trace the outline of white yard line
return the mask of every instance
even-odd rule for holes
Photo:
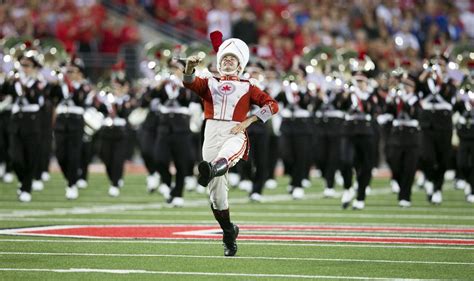
[[[444,246],[440,245],[436,246],[430,245],[415,245],[393,244],[388,245],[382,244],[367,244],[359,243],[361,244],[343,243],[345,244],[337,243],[311,243],[296,241],[291,243],[281,242],[271,242],[267,241],[261,242],[239,241],[239,245],[270,246],[309,247],[331,247],[364,248],[373,248],[418,249],[431,249],[454,250],[474,250],[474,247]],[[209,245],[222,244],[222,242],[217,240],[204,240],[200,241],[188,240],[169,240],[165,239],[159,240],[146,239],[138,240],[129,240],[111,239],[107,240],[83,239],[38,239],[34,238],[28,239],[0,239],[0,243],[63,243],[67,244],[76,243],[82,244],[83,243],[98,244],[102,243],[117,244],[185,244]]]
[[[423,280],[421,279],[404,279],[400,277],[383,278],[366,276],[365,277],[359,276],[342,276],[320,275],[308,275],[286,274],[268,274],[254,273],[256,274],[248,273],[231,273],[209,272],[201,272],[157,271],[146,270],[126,269],[104,269],[90,268],[48,269],[40,268],[42,269],[28,268],[0,268],[0,271],[34,272],[44,272],[67,273],[98,273],[121,274],[141,274],[164,275],[177,275],[200,276],[228,276],[233,277],[276,278],[310,279],[340,279],[363,280],[371,279],[372,280],[395,280],[393,279],[402,280]]]
[[[247,256],[243,257],[238,256],[231,259],[248,260],[271,260],[294,261],[306,261],[339,262],[349,262],[372,263],[391,263],[414,264],[428,264],[451,265],[474,265],[474,262],[458,262],[436,261],[401,260],[384,260],[362,259],[341,259],[321,258],[299,257],[274,257],[252,256]],[[110,253],[72,253],[38,252],[0,252],[0,255],[33,255],[56,256],[81,256],[104,257],[159,257],[199,259],[230,259],[222,256],[191,255],[156,254],[144,254]]]

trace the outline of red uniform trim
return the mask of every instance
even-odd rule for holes
[[[228,162],[231,162],[237,158],[238,158],[238,157],[241,153],[245,152],[245,151],[247,147],[247,145],[248,139],[246,135],[245,140],[240,150],[236,153],[230,157],[229,158]]]

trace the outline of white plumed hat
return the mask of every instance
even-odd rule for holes
[[[240,74],[242,74],[244,69],[249,61],[249,56],[250,52],[248,47],[246,43],[242,40],[235,38],[226,39],[223,43],[221,38],[219,41],[219,37],[222,38],[219,31],[211,33],[211,40],[213,44],[214,49],[217,53],[217,70],[221,73],[220,66],[220,62],[223,57],[228,54],[233,55],[237,58],[240,64],[241,68]],[[218,42],[221,41],[222,43]]]

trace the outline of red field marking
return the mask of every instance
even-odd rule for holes
[[[441,238],[419,237],[379,237],[376,232],[372,237],[352,235],[348,236],[325,236],[310,234],[302,236],[290,233],[295,230],[340,231],[374,232],[381,231],[395,234],[400,232],[411,233],[474,233],[474,229],[467,228],[463,229],[451,228],[422,228],[382,227],[325,226],[286,226],[270,225],[266,226],[246,225],[242,225],[239,240],[270,241],[294,241],[372,243],[405,244],[434,244],[457,245],[474,245],[474,236],[470,239],[462,239],[445,237]],[[11,229],[0,231],[0,234],[21,235],[29,235],[59,237],[65,237],[127,239],[221,239],[221,231],[218,226],[184,225],[121,225],[109,226],[56,226],[46,227]],[[269,230],[280,231],[280,233],[274,234],[246,234],[245,230]]]

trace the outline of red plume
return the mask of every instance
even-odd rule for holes
[[[364,60],[366,56],[366,52],[364,51],[360,51],[358,55],[358,59],[360,60]]]
[[[210,37],[213,48],[215,52],[217,52],[219,48],[223,41],[223,34],[219,31],[214,31],[210,33]]]

